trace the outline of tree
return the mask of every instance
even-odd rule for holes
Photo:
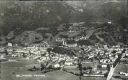
[[[79,75],[79,79],[81,80],[81,76],[83,76],[83,72],[82,63],[81,57],[79,57],[78,60],[78,67],[80,72]]]

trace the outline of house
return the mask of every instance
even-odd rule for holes
[[[5,57],[6,55],[5,54],[1,54],[0,57],[0,59],[7,59]]]
[[[103,68],[107,68],[107,64],[102,64],[101,67]]]
[[[10,46],[6,48],[8,54],[12,54],[13,52],[13,47],[10,47]]]
[[[76,47],[77,45],[77,43],[73,43],[75,44],[66,44],[66,46],[71,47]]]
[[[72,66],[73,64],[73,62],[71,61],[66,61],[65,64],[67,66]]]
[[[58,68],[60,67],[60,64],[56,63],[58,64],[54,64],[53,67]]]
[[[12,43],[9,43],[6,45],[12,47],[13,46]]]

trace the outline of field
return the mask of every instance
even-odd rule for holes
[[[1,80],[1,62],[0,64],[0,80]]]
[[[25,66],[32,64],[33,64],[32,61],[17,61],[19,62],[12,61],[14,62],[8,62],[2,63],[2,68],[1,66],[2,70],[2,80],[79,80],[79,77],[69,73],[63,71],[59,71],[58,69],[58,71],[54,71],[46,73],[44,74],[40,72],[42,71],[36,71],[34,72],[30,71],[29,72]],[[82,77],[82,80],[104,80],[107,78],[99,77]],[[16,75],[42,75],[40,76],[23,76],[25,77],[21,76],[23,77],[19,76],[21,77],[16,77]]]
[[[113,76],[121,76],[123,78],[128,78],[128,77],[124,76],[125,75],[120,75],[119,72],[123,72],[128,73],[128,64],[119,63],[116,68],[114,72]],[[118,80],[118,79],[117,78],[117,80]]]

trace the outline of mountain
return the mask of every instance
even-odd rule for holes
[[[76,37],[80,37],[82,36],[87,37],[90,43],[94,43],[98,42],[105,43],[113,44],[117,43],[121,41],[124,33],[127,33],[127,26],[126,10],[126,6],[125,2],[121,1],[114,0],[111,2],[103,0],[96,1],[92,1],[88,0],[86,1],[73,1],[75,2],[70,1],[58,2],[59,1],[51,2],[33,2],[35,1],[29,2],[23,2],[25,1],[20,2],[14,1],[16,2],[1,2],[0,5],[1,5],[0,10],[0,38],[1,44],[5,44],[8,42],[20,43],[22,44],[26,43],[30,44],[36,42],[38,42],[42,40],[46,40],[51,41],[56,37],[60,36],[71,37],[75,38]],[[70,26],[72,26],[71,32],[75,30],[76,28],[77,33],[73,33],[75,32],[69,34],[67,31],[69,30]],[[112,22],[112,24],[111,25],[104,22]],[[80,22],[82,22],[86,23],[81,25]],[[60,32],[61,27],[64,28]],[[125,22],[124,20],[123,16],[124,17],[126,18]],[[84,27],[84,29],[78,29],[81,28]],[[122,29],[121,25],[122,26],[124,27]],[[77,24],[77,26],[75,25],[73,24]],[[66,28],[63,27],[67,26],[66,27]],[[72,24],[74,25],[69,25]],[[126,32],[123,31],[125,30]]]

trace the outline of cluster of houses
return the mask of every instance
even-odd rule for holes
[[[10,57],[19,58],[23,58],[29,60],[34,60],[38,62],[39,64],[43,64],[47,66],[46,64],[48,63],[54,67],[56,68],[59,67],[69,66],[74,65],[75,61],[76,61],[77,57],[72,57],[65,54],[61,54],[53,52],[49,51],[51,52],[48,52],[47,49],[50,48],[49,44],[47,42],[43,42],[38,44],[33,44],[26,47],[23,47],[17,46],[17,48],[13,48],[13,47],[12,45],[8,45],[6,48],[6,49],[2,50],[4,51],[6,50],[6,52],[10,55],[12,56]],[[1,53],[1,58],[5,57],[6,55],[3,56]]]
[[[94,73],[97,74],[104,74],[108,73],[111,66],[113,66],[113,65],[118,58],[120,54],[123,54],[123,48],[121,48],[121,47],[117,45],[118,46],[107,47],[107,45],[102,46],[104,47],[99,47],[95,46],[91,47],[91,46],[86,47],[86,49],[84,49],[85,55],[84,54],[85,60],[84,59],[83,64],[86,64],[86,66],[89,65],[87,66],[92,67],[92,68],[91,72],[93,69],[93,75]],[[124,55],[125,55],[126,57],[127,53],[126,51]],[[90,65],[87,63],[92,63]],[[95,65],[92,65],[93,64]]]
[[[43,42],[38,44],[33,44],[26,47],[21,47],[13,48],[12,44],[10,42],[6,48],[1,47],[0,50],[2,52],[6,50],[6,51],[9,55],[10,53],[12,57],[16,57],[23,58],[30,60],[30,59],[33,60],[37,61],[40,64],[44,64],[46,66],[51,66],[55,68],[61,67],[62,68],[66,67],[67,66],[78,66],[78,56],[70,56],[66,54],[61,54],[50,51],[51,52],[47,51],[48,48],[52,48],[51,47],[47,42]],[[86,68],[87,74],[89,73],[88,70],[92,71],[93,69],[93,73],[98,74],[105,74],[109,71],[108,66],[111,66],[119,56],[119,54],[122,54],[123,48],[117,45],[117,46],[108,47],[107,45],[100,46],[96,45],[94,46],[83,46],[79,47],[84,49],[83,50],[78,52],[80,55],[83,51],[84,56],[84,60],[82,61],[83,67],[88,65],[88,66],[88,67],[92,67],[92,70]],[[63,39],[59,39],[56,41],[61,41],[66,46],[71,47],[65,43]],[[5,54],[1,54],[1,56],[0,58],[4,58]],[[125,56],[128,56],[128,54],[126,51]],[[77,45],[73,46],[72,47],[77,47]],[[89,65],[87,64],[90,63],[91,65]],[[64,46],[63,48],[65,48]],[[91,64],[95,64],[93,65]]]

